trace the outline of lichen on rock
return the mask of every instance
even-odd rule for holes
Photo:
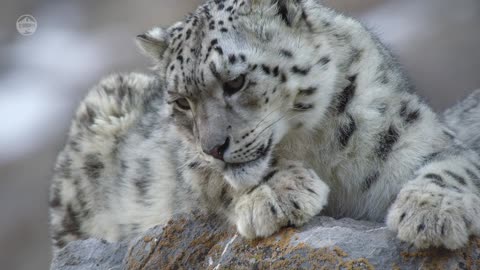
[[[71,243],[59,252],[52,265],[52,269],[86,269],[92,267],[99,269],[206,269],[214,270],[227,269],[338,269],[342,270],[401,269],[480,269],[480,239],[472,239],[466,248],[456,251],[440,249],[417,250],[397,240],[394,234],[388,230],[383,224],[347,219],[336,220],[328,217],[317,217],[304,227],[298,228],[285,228],[275,235],[263,239],[247,240],[238,235],[235,229],[222,220],[195,213],[175,217],[165,227],[157,226],[127,243],[113,244],[91,239]],[[118,258],[123,256],[123,261]]]

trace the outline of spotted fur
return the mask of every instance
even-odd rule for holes
[[[173,214],[198,209],[213,212],[235,224],[242,235],[249,238],[268,236],[287,225],[301,226],[320,211],[331,216],[384,221],[403,240],[420,247],[439,246],[454,249],[464,246],[470,235],[480,235],[480,157],[472,149],[480,127],[467,134],[442,124],[435,113],[414,94],[407,80],[388,50],[358,22],[338,14],[313,0],[209,0],[186,19],[166,29],[155,28],[137,38],[142,51],[155,60],[155,76],[135,74],[110,76],[94,88],[81,105],[74,120],[66,147],[59,155],[51,191],[51,217],[53,242],[58,248],[73,240],[93,236],[113,241],[127,238],[153,225],[166,222]]]

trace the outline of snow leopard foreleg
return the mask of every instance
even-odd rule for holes
[[[235,223],[240,234],[247,238],[264,237],[270,236],[281,228],[288,225],[299,226],[305,223],[320,212],[327,203],[329,188],[317,175],[314,171],[306,168],[300,162],[286,161],[279,161],[263,178],[261,183],[238,197],[235,203],[233,221]]]
[[[405,184],[391,208],[387,216],[387,226],[398,234],[398,238],[414,245],[419,248],[437,247],[442,246],[452,250],[465,246],[471,235],[480,235],[480,168],[478,156],[466,150],[460,153],[444,156],[420,169],[415,179]]]

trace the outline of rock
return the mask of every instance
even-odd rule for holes
[[[337,220],[327,217],[317,217],[308,225],[301,228],[286,228],[274,236],[264,239],[249,241],[237,235],[235,229],[217,220],[196,215],[192,217],[180,217],[169,223],[160,234],[151,231],[146,233],[143,240],[133,243],[124,262],[127,269],[204,269],[319,269],[323,266],[327,269],[419,269],[423,267],[427,269],[480,269],[480,239],[473,239],[467,248],[454,252],[441,249],[418,251],[397,240],[394,234],[382,224],[347,219]]]
[[[120,269],[128,248],[128,243],[109,243],[103,240],[93,239],[89,239],[85,240],[71,242],[56,254],[52,262],[51,269],[73,270],[88,269]]]
[[[457,251],[450,251],[442,249],[417,250],[402,243],[383,224],[347,219],[336,220],[328,217],[317,217],[304,227],[298,228],[286,228],[272,237],[256,240],[246,240],[237,234],[235,228],[217,219],[195,214],[191,216],[185,215],[176,217],[163,228],[155,227],[128,243],[113,244],[91,239],[71,243],[61,250],[53,262],[52,269],[189,269],[319,269],[323,267],[327,269],[480,269],[480,239],[472,239],[468,247]]]

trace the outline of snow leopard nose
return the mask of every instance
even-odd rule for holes
[[[203,150],[205,153],[217,159],[224,161],[224,154],[228,147],[229,146],[230,138],[227,138],[223,144],[222,145],[218,145],[214,147],[208,151]]]

